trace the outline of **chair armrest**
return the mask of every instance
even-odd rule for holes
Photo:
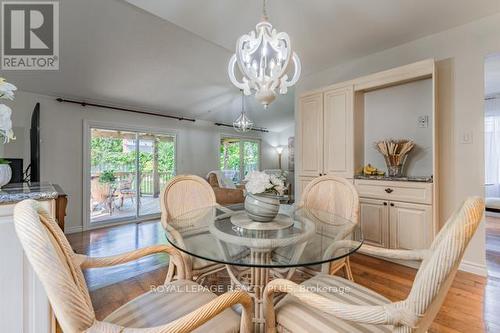
[[[168,245],[157,245],[143,248],[114,256],[102,257],[90,257],[82,255],[76,255],[74,258],[75,263],[79,265],[83,269],[107,267],[122,264],[142,258],[149,255],[162,253],[166,253],[170,255],[171,261],[176,267],[178,271],[179,279],[184,279],[185,275],[185,264],[179,251],[172,246]]]
[[[146,328],[126,328],[116,325],[104,322],[96,321],[85,333],[99,333],[104,332],[115,333],[188,333],[202,325],[223,311],[236,304],[241,304],[243,309],[241,317],[240,332],[244,333],[248,333],[252,331],[252,316],[251,318],[253,303],[252,298],[245,292],[241,291],[227,292],[194,311],[170,323],[161,326]]]
[[[215,204],[215,207],[225,213],[230,214],[235,213],[234,211],[226,207],[219,204]]]
[[[410,260],[416,260],[420,261],[424,260],[427,255],[429,254],[429,250],[424,249],[420,250],[408,250],[386,249],[364,244],[361,248],[362,252],[369,255],[376,256],[389,259]]]
[[[252,314],[253,302],[251,296],[247,293],[243,291],[231,291],[220,296],[196,310],[164,326],[165,330],[161,330],[161,332],[177,332],[179,333],[190,332],[208,321],[226,309],[237,304],[242,304],[242,310],[240,328],[240,332],[247,333],[252,332]],[[124,333],[128,333],[128,330],[124,330]]]
[[[406,301],[390,303],[384,305],[372,306],[353,305],[334,301],[308,290],[302,286],[288,280],[281,279],[277,279],[270,282],[267,286],[264,292],[264,304],[267,332],[276,332],[276,323],[273,302],[273,293],[280,292],[288,293],[296,297],[302,302],[325,313],[330,314],[344,320],[367,324],[384,325],[403,325],[414,328],[419,318],[418,316],[406,307]]]

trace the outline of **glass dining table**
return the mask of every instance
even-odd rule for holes
[[[209,262],[224,264],[231,281],[231,287],[248,291],[254,297],[254,322],[256,331],[264,331],[263,291],[268,282],[274,278],[282,278],[291,279],[297,268],[307,266],[317,266],[316,270],[328,271],[330,262],[346,257],[359,249],[364,241],[359,224],[323,210],[304,208],[297,208],[287,205],[281,205],[279,214],[273,221],[265,223],[252,221],[247,217],[243,206],[224,207],[216,205],[213,206],[191,210],[169,220],[165,231],[168,241],[181,252]]]

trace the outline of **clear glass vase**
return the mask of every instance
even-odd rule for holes
[[[395,178],[404,177],[405,168],[407,157],[409,155],[405,155],[399,162],[399,164],[397,163],[393,163],[395,162],[386,156],[384,156],[387,167],[388,172],[387,173],[388,177],[393,177]]]

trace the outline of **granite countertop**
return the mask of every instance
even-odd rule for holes
[[[416,182],[433,183],[433,178],[432,176],[428,177],[411,177],[413,176],[405,177],[399,177],[377,176],[371,176],[359,175],[355,175],[355,179],[371,180],[390,181],[397,181]]]
[[[47,183],[21,183],[19,184],[9,184],[5,186],[0,189],[0,204],[15,203],[26,199],[41,200],[48,200],[57,198],[59,195],[63,194],[59,186],[53,184]]]

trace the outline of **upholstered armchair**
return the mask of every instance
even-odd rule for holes
[[[207,180],[212,188],[215,194],[216,200],[217,203],[224,206],[243,203],[245,199],[244,194],[244,186],[240,185],[233,189],[231,188],[224,188],[220,187],[218,177],[216,173],[212,172],[208,174]]]
[[[75,254],[65,236],[56,223],[36,201],[26,200],[16,205],[14,212],[14,221],[16,232],[28,259],[45,290],[56,318],[64,333],[110,333],[139,332],[146,333],[191,332],[197,328],[197,332],[233,332],[238,330],[251,333],[252,327],[251,323],[252,299],[247,293],[239,291],[226,293],[218,297],[192,281],[184,279],[185,265],[181,256],[175,248],[165,245],[152,246],[120,255],[101,258],[92,258],[82,255]],[[155,253],[168,253],[170,257],[170,265],[176,266],[178,281],[168,283],[144,294],[117,309],[101,322],[96,319],[89,293],[81,269],[117,265],[138,259]],[[243,307],[241,316],[230,308],[237,303]]]
[[[426,332],[431,325],[441,306],[452,283],[466,248],[482,219],[485,204],[481,198],[470,198],[463,205],[448,221],[439,233],[428,250],[401,250],[379,249],[375,247],[365,247],[371,254],[392,259],[415,260],[422,261],[409,294],[405,300],[393,302],[371,290],[346,279],[321,273],[299,285],[287,280],[280,279],[270,282],[265,290],[266,327],[268,332],[310,332]],[[273,295],[277,292],[288,293],[277,305],[273,307]]]

